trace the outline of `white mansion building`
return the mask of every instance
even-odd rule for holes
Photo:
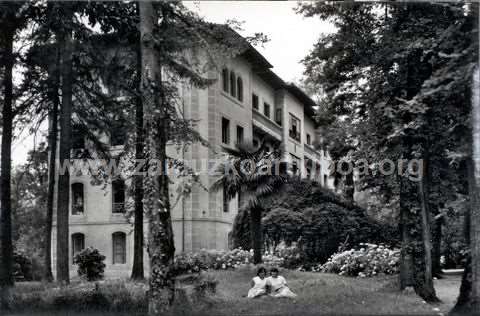
[[[284,159],[298,166],[302,177],[308,177],[328,187],[333,188],[333,179],[328,176],[328,153],[314,149],[321,136],[317,132],[313,116],[315,103],[297,86],[285,82],[271,70],[272,66],[258,51],[251,46],[246,52],[228,61],[222,71],[209,74],[219,79],[206,89],[193,89],[183,86],[180,93],[183,99],[185,116],[198,122],[196,126],[201,136],[208,141],[211,147],[207,148],[201,144],[193,144],[180,154],[172,147],[169,154],[182,156],[185,161],[196,161],[219,158],[223,148],[235,146],[237,142],[252,142],[257,146],[262,142],[270,148],[281,146],[285,155]],[[130,181],[115,180],[104,187],[92,185],[90,175],[78,176],[72,174],[71,179],[70,246],[70,263],[74,254],[89,246],[97,248],[106,258],[106,275],[129,275],[133,262],[133,230],[132,219],[126,219],[125,212],[126,194]],[[207,191],[199,185],[194,185],[191,194],[179,200],[172,210],[172,217],[176,252],[189,252],[203,249],[229,249],[229,233],[238,210],[238,199],[225,200],[222,192]],[[204,187],[209,188],[216,179],[202,174],[200,179]],[[55,269],[56,247],[56,223],[54,218],[53,241],[53,266]],[[175,185],[171,185],[171,198],[175,201]],[[71,266],[71,274],[76,275],[76,266]],[[148,255],[146,250],[144,262],[148,265]],[[147,231],[147,221],[145,221],[145,234]],[[112,139],[111,145],[116,145]]]

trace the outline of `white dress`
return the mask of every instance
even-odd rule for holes
[[[267,278],[267,282],[271,289],[271,294],[269,294],[273,297],[286,297],[293,298],[297,296],[297,295],[290,290],[287,285],[285,278],[281,276],[278,276],[275,278],[271,276]]]
[[[267,277],[262,279],[261,278],[257,276],[252,279],[254,283],[254,285],[248,292],[248,298],[254,298],[261,295],[266,294]]]

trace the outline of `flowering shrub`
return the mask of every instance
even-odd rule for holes
[[[292,269],[297,268],[305,263],[306,259],[304,255],[300,249],[295,245],[291,246],[281,246],[276,249],[275,252],[276,257],[282,258],[282,263],[280,264],[283,268]]]
[[[334,273],[341,275],[364,277],[370,277],[381,273],[386,274],[394,274],[399,272],[399,263],[400,251],[397,249],[390,249],[382,245],[371,244],[367,243],[362,243],[359,250],[352,249],[332,255],[325,264],[318,266],[315,271]]]
[[[249,251],[237,248],[229,251],[206,250],[202,250],[196,253],[184,253],[175,256],[174,265],[174,272],[176,275],[201,272],[200,271],[209,269],[218,270],[235,269],[241,265],[253,263],[253,250]],[[281,266],[283,262],[283,259],[270,253],[266,252],[263,257],[264,265]]]

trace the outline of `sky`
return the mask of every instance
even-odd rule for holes
[[[297,1],[184,1],[186,7],[197,13],[208,21],[218,23],[224,23],[229,20],[243,21],[241,35],[246,36],[260,32],[266,35],[270,41],[256,48],[273,66],[273,71],[286,81],[298,81],[302,76],[304,68],[300,61],[307,55],[320,35],[334,32],[334,27],[330,24],[317,18],[305,18],[301,15],[295,13],[293,9],[297,7]],[[25,133],[18,135],[12,146],[12,161],[15,166],[26,162],[27,152],[42,140],[41,136],[33,137]]]
[[[271,40],[262,47],[255,47],[274,66],[273,71],[286,81],[296,81],[301,78],[304,68],[300,61],[308,54],[321,33],[330,33],[334,31],[333,25],[318,18],[305,18],[301,15],[294,12],[298,1],[184,1],[185,5],[190,9],[196,12],[210,22],[222,23],[234,19],[243,23],[241,35],[252,35],[258,32],[264,33]]]

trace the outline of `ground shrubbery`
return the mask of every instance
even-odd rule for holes
[[[68,286],[59,287],[53,284],[32,283],[17,284],[14,290],[11,309],[17,311],[48,311],[52,310],[59,311],[63,310],[86,311],[90,310],[113,311],[145,311],[147,304],[146,292],[148,288],[147,284],[121,281],[111,281],[102,283],[88,283],[84,282],[78,283],[75,282]]]
[[[174,273],[177,275],[193,273],[197,273],[203,270],[220,270],[235,269],[241,265],[253,263],[253,251],[249,251],[237,248],[229,251],[204,250],[194,253],[182,253],[175,256],[174,269]],[[271,253],[264,253],[263,260],[264,264],[268,266],[281,266],[284,260],[278,256]]]
[[[391,249],[382,245],[378,245],[365,243],[366,244],[360,244],[361,248],[359,249],[351,249],[332,255],[325,264],[317,266],[316,271],[332,273],[336,273],[340,275],[364,277],[370,277],[379,274],[394,274],[399,272],[399,266],[400,250],[396,249]]]
[[[78,272],[79,276],[84,277],[89,281],[94,281],[103,279],[105,266],[104,262],[105,256],[101,255],[98,249],[92,247],[88,247],[76,255],[73,260],[74,264],[78,265]]]
[[[11,311],[23,313],[30,315],[45,312],[53,312],[57,315],[73,312],[95,312],[104,312],[123,315],[146,315],[148,308],[148,298],[147,294],[149,286],[147,282],[134,282],[123,280],[111,280],[95,282],[75,281],[66,286],[36,282],[22,282],[15,285],[10,306]],[[197,310],[208,302],[210,296],[215,293],[218,281],[212,276],[206,273],[192,274],[185,279],[177,278],[176,287],[176,300],[173,314],[188,315]]]

